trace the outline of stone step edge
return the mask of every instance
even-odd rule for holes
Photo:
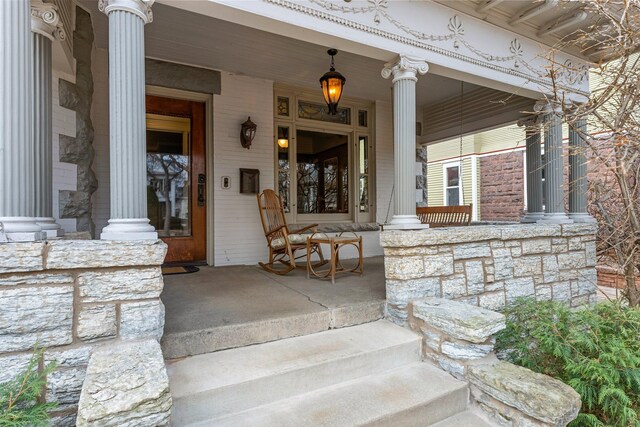
[[[201,426],[205,422],[223,421],[238,416],[257,410],[264,410],[271,406],[275,406],[291,399],[305,399],[311,397],[316,393],[320,393],[332,389],[336,389],[347,388],[358,383],[377,376],[382,376],[397,371],[409,368],[417,364],[423,364],[440,371],[445,374],[448,374],[428,362],[420,361],[397,367],[384,371],[341,382],[331,385],[319,388],[311,391],[280,399],[261,405],[256,406],[245,410],[219,417],[208,419],[192,424],[186,425]],[[445,399],[462,389],[469,388],[469,384],[451,377],[452,382],[458,383],[457,387],[445,392],[438,392],[438,394],[430,397],[429,401]],[[469,402],[469,397],[465,403],[465,410],[451,415],[437,422],[441,422],[464,411],[468,411],[470,407]],[[417,404],[406,408],[394,414],[399,414],[410,411],[421,405]],[[384,417],[379,417],[369,422],[383,421]]]

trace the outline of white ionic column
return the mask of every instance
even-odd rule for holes
[[[545,149],[545,162],[543,166],[545,170],[545,178],[544,187],[546,196],[545,205],[545,217],[537,222],[541,223],[552,223],[556,224],[574,222],[565,214],[564,189],[564,173],[562,135],[562,129],[561,112],[560,108],[549,103],[538,103],[535,108],[537,112],[544,114],[543,118],[545,131],[544,137]]]
[[[98,6],[109,17],[109,92],[110,124],[110,207],[111,215],[108,226],[102,230],[101,240],[130,240],[157,239],[157,233],[147,217],[146,162],[145,80],[144,29],[144,25],[152,20],[151,6],[154,0],[100,0]]]
[[[416,133],[416,83],[418,74],[426,74],[428,70],[428,65],[425,61],[400,54],[397,60],[387,63],[382,70],[382,77],[387,78],[393,76],[394,116],[394,201],[395,213],[389,225],[385,226],[386,229],[415,229],[428,228],[428,225],[421,224],[416,214],[416,182],[415,173]]]
[[[587,211],[587,193],[588,189],[587,172],[587,162],[585,152],[586,148],[586,144],[581,134],[586,134],[587,130],[587,124],[586,119],[580,119],[575,121],[569,129],[569,217],[576,222],[597,222]]]
[[[527,211],[521,222],[526,223],[532,223],[544,218],[543,201],[542,174],[541,139],[541,130],[535,119],[523,121],[522,125],[526,126],[526,166],[527,207]]]
[[[62,228],[53,218],[52,159],[52,54],[52,42],[57,39],[64,40],[66,35],[64,31],[55,5],[37,0],[31,0],[31,29],[33,33],[33,84],[34,92],[33,115],[33,135],[35,143],[34,171],[35,175],[35,208],[36,220],[48,238],[57,237],[64,235]]]
[[[0,1],[0,108],[0,240],[19,241],[34,241],[44,239],[41,227],[36,223],[34,165],[35,144],[33,137],[33,77],[32,39],[30,19],[31,13],[29,0],[15,0],[13,1]]]

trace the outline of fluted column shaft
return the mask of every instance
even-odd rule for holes
[[[28,0],[0,1],[0,227],[4,237],[11,241],[32,241],[42,239],[41,227],[35,222],[35,199],[34,160],[35,148],[32,127],[33,112],[32,108],[33,96],[32,78],[33,74],[31,49],[32,45],[32,37],[30,27],[30,4]]]
[[[527,213],[521,222],[535,222],[544,218],[543,201],[542,173],[541,138],[540,128],[535,124],[529,124],[526,129],[526,166],[527,188]]]
[[[550,223],[563,223],[572,222],[565,213],[564,192],[564,172],[562,136],[562,126],[561,117],[559,112],[552,109],[544,116],[545,128],[545,179],[544,186],[546,195],[545,206],[545,216],[539,222]]]
[[[394,118],[394,215],[390,223],[389,229],[414,229],[425,228],[416,215],[415,186],[416,120],[416,91],[417,73],[424,74],[429,70],[426,62],[401,55],[398,60],[385,64],[382,74],[385,78],[393,77]]]
[[[34,169],[35,183],[35,208],[36,220],[48,237],[57,237],[64,234],[62,230],[53,217],[52,159],[52,43],[56,38],[64,39],[66,35],[62,27],[56,6],[50,3],[45,3],[40,0],[31,0],[31,18],[33,65],[33,136],[35,144]]]
[[[594,222],[595,220],[587,211],[587,197],[588,185],[587,174],[588,170],[587,159],[585,154],[586,144],[581,134],[586,134],[587,130],[587,124],[586,119],[578,119],[569,129],[569,217],[576,222]]]
[[[110,205],[111,217],[100,238],[108,240],[133,240],[157,238],[157,234],[147,218],[146,170],[145,72],[144,51],[144,24],[149,21],[143,18],[144,14],[137,13],[121,6],[122,2],[116,1],[101,3],[101,6],[109,18],[109,86],[110,130]],[[133,3],[141,8],[147,8],[143,2]],[[132,2],[127,2],[125,6],[130,7]]]

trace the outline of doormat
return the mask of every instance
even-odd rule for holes
[[[185,274],[197,272],[199,271],[199,268],[195,266],[191,265],[187,265],[185,266],[172,266],[162,267],[162,274],[164,275]]]

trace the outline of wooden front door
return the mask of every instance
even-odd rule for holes
[[[206,260],[206,219],[205,132],[205,103],[165,98],[147,95],[146,99],[147,149],[147,195],[148,215],[151,223],[156,229],[161,239],[168,244],[168,252],[164,262],[190,262]]]

